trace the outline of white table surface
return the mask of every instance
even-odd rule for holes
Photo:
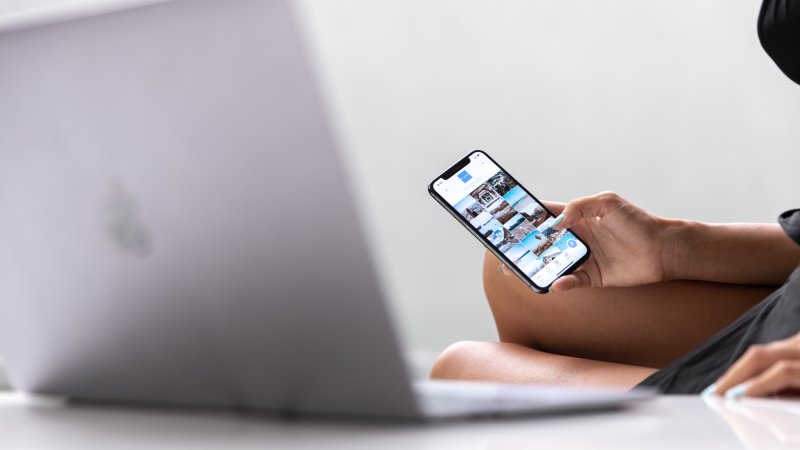
[[[662,397],[618,411],[559,416],[454,422],[422,425],[344,422],[317,420],[285,420],[259,415],[237,415],[225,412],[209,412],[101,406],[83,406],[32,402],[17,394],[0,394],[0,450],[169,448],[206,449],[272,448],[323,449],[426,449],[627,448],[645,449],[674,448],[732,449],[743,448],[800,448],[800,401],[746,400],[733,403],[696,397]]]

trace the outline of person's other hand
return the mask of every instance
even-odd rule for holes
[[[665,268],[665,261],[668,257],[667,226],[667,221],[651,214],[611,191],[573,200],[565,205],[552,203],[545,204],[556,214],[563,210],[563,218],[555,229],[570,228],[588,244],[592,253],[589,259],[571,274],[560,278],[550,287],[555,292],[584,287],[634,286],[659,282],[668,279],[668,272]],[[502,267],[504,273],[511,274],[509,269]]]
[[[781,392],[800,389],[800,333],[789,338],[764,345],[753,345],[741,356],[717,382],[708,387],[703,394],[713,394],[724,395],[728,398],[736,398],[744,396],[765,396]]]

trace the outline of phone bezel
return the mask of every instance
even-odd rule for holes
[[[461,216],[455,208],[451,205],[435,190],[434,185],[439,179],[449,179],[469,164],[473,155],[479,152],[493,163],[513,181],[528,195],[535,201],[544,208],[551,217],[557,217],[548,207],[535,196],[521,183],[486,152],[482,150],[473,150],[431,181],[428,186],[428,193],[441,205],[491,252],[499,259],[518,277],[533,290],[538,293],[545,293],[549,291],[553,283],[561,277],[571,274],[585,262],[591,256],[591,249],[585,241],[572,230],[568,229],[587,249],[586,254],[558,274],[551,283],[546,286],[540,286],[518,268],[498,249],[485,237],[478,232],[468,221]]]

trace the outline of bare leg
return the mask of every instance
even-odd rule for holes
[[[488,252],[484,262],[484,285],[501,341],[540,350],[548,353],[636,366],[659,368],[685,353],[727,325],[775,289],[770,287],[734,285],[684,281],[663,283],[633,288],[603,288],[577,289],[561,293],[536,294],[515,277],[509,277],[497,271],[499,261]],[[523,358],[522,353],[515,351],[514,355]]]
[[[446,349],[438,359],[431,373],[431,379],[451,379],[566,386],[595,387],[632,388],[656,370],[649,368],[550,354],[516,344],[485,342],[459,342]]]
[[[630,388],[727,325],[775,289],[770,287],[732,285],[696,282],[671,282],[631,288],[578,289],[562,293],[536,294],[515,277],[509,277],[497,271],[499,261],[488,252],[484,262],[484,285],[502,343],[459,342],[446,349],[437,360],[431,373],[431,378],[437,378],[562,385]]]

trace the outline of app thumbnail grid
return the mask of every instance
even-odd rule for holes
[[[453,206],[456,210],[493,245],[514,263],[522,272],[531,277],[567,249],[567,242],[571,239],[575,239],[574,235],[566,230],[555,230],[549,226],[554,219],[542,206],[531,197],[506,174],[500,170]]]

